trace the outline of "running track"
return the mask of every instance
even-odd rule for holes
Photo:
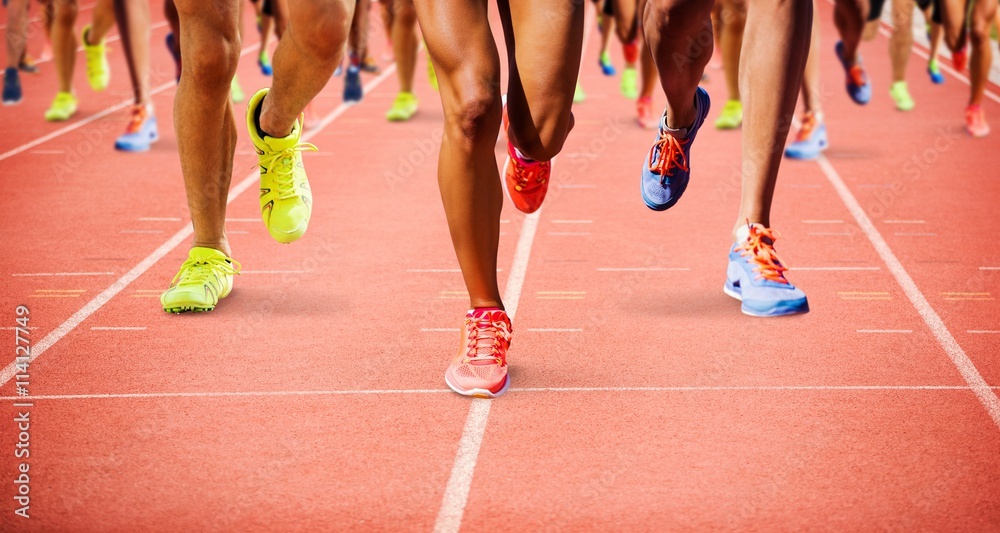
[[[153,68],[162,139],[147,155],[116,154],[111,145],[126,121],[123,109],[63,131],[40,120],[54,86],[51,66],[23,79],[28,93],[22,106],[2,109],[5,195],[0,307],[9,332],[17,304],[30,306],[33,350],[29,521],[13,515],[16,394],[9,367],[3,373],[1,530],[456,530],[869,529],[997,530],[1000,526],[1000,311],[1000,245],[993,234],[999,197],[997,135],[973,141],[960,129],[967,87],[951,75],[944,86],[931,86],[916,55],[909,70],[916,111],[898,114],[887,95],[889,66],[884,36],[862,47],[876,90],[867,109],[848,102],[833,54],[831,9],[823,9],[823,97],[833,146],[819,162],[784,162],[773,217],[791,279],[809,294],[811,314],[769,321],[745,317],[721,289],[739,187],[739,133],[705,129],[693,153],[695,180],[682,203],[667,213],[651,213],[639,199],[637,172],[653,134],[633,126],[633,107],[595,67],[596,35],[589,36],[581,80],[590,98],[576,108],[577,126],[558,161],[551,194],[537,216],[504,207],[499,273],[508,309],[516,309],[511,392],[497,401],[467,400],[447,391],[442,380],[466,302],[433,176],[442,115],[419,59],[416,88],[423,107],[417,120],[389,126],[382,117],[396,91],[394,75],[365,78],[369,92],[359,106],[342,106],[337,78],[315,104],[328,121],[311,139],[321,151],[305,155],[318,204],[308,237],[289,247],[272,242],[258,219],[252,154],[244,137],[238,149],[228,227],[236,259],[245,266],[234,293],[210,314],[166,315],[156,299],[185,256],[190,234],[171,119],[173,66],[161,43],[165,29],[153,30]],[[121,48],[113,47],[113,85],[107,94],[92,95],[78,66],[79,122],[128,99]],[[246,93],[263,83],[249,53],[239,69]],[[716,113],[724,101],[721,71],[709,70]],[[987,115],[1000,127],[1000,102],[987,100]],[[384,41],[376,26],[372,44],[380,58]]]

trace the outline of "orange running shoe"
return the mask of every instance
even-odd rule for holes
[[[510,344],[512,328],[510,320],[505,311],[498,309],[471,309],[466,315],[458,353],[449,366],[445,374],[445,381],[452,390],[462,395],[484,398],[495,398],[503,394],[509,387],[509,378],[507,370],[506,354]]]
[[[952,59],[953,65],[956,71],[961,72],[965,70],[968,64],[968,57],[967,50],[964,45],[960,50],[952,53]]]
[[[519,155],[507,135],[507,146],[508,156],[505,162],[503,171],[504,177],[502,181],[505,191],[519,211],[530,214],[539,209],[545,197],[551,172],[552,161],[539,161],[527,160]],[[509,124],[505,96],[502,116],[503,122],[503,130],[506,136]]]
[[[640,127],[644,129],[652,129],[658,127],[659,123],[659,119],[655,115],[653,111],[651,97],[644,96],[637,99],[636,110],[637,108],[637,121]]]
[[[986,137],[990,132],[990,128],[985,119],[985,113],[981,106],[977,104],[973,104],[968,106],[965,113],[966,125],[966,129],[969,134],[974,137]]]

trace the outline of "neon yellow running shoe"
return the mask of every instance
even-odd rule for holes
[[[908,91],[907,85],[905,81],[899,81],[893,83],[890,88],[890,95],[895,103],[897,109],[901,111],[910,111],[915,107],[915,103]]]
[[[68,120],[77,112],[77,99],[72,93],[66,92],[58,92],[50,108],[46,111],[44,116],[46,121],[55,122]]]
[[[638,76],[636,68],[633,66],[626,66],[622,73],[622,78],[620,88],[622,95],[629,99],[633,100],[638,98],[637,78]]]
[[[235,74],[231,82],[231,98],[234,103],[238,103],[243,101],[245,99],[245,95],[239,83],[236,75]]]
[[[86,59],[86,67],[88,82],[91,87],[94,91],[102,91],[107,88],[110,80],[110,67],[107,58],[107,52],[104,39],[96,44],[89,44],[88,40],[91,29],[90,24],[84,27],[81,37],[85,51]]]
[[[434,90],[438,92],[439,87],[435,69],[428,53],[427,60],[427,72],[429,83]]]
[[[737,100],[728,100],[724,106],[719,117],[714,124],[716,129],[723,130],[737,129],[742,125],[743,111],[741,101]]]
[[[586,94],[583,89],[579,81],[576,85],[573,100],[574,103],[583,103],[586,99]]]
[[[412,93],[406,92],[400,92],[395,99],[390,109],[386,114],[387,120],[393,122],[406,121],[413,117],[418,112],[418,102],[416,98]]]
[[[264,88],[253,95],[248,103],[247,114],[247,125],[250,137],[258,154],[260,171],[260,204],[263,220],[273,238],[281,243],[290,243],[301,237],[307,229],[312,207],[312,195],[300,153],[305,150],[317,150],[314,145],[300,142],[302,117],[296,120],[289,135],[281,138],[260,135],[258,127],[258,110],[269,89]]]
[[[189,311],[209,311],[214,309],[220,299],[225,297],[231,292],[233,285],[233,276],[239,273],[240,264],[219,250],[205,247],[193,247],[189,252],[189,256],[173,279],[168,289],[162,293],[160,298],[164,311],[174,313]]]

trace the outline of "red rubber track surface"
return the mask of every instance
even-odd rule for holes
[[[559,158],[545,207],[530,219],[505,204],[498,274],[507,294],[516,296],[510,392],[490,405],[470,463],[464,446],[483,404],[449,393],[442,380],[467,303],[434,178],[443,115],[419,54],[416,87],[422,110],[409,123],[389,124],[383,119],[397,88],[393,72],[363,78],[370,91],[359,105],[341,106],[342,78],[334,78],[314,106],[331,120],[310,139],[321,151],[304,155],[317,203],[308,235],[291,246],[274,243],[259,220],[251,147],[241,128],[227,225],[235,257],[245,268],[232,293],[212,313],[168,315],[156,299],[187,254],[189,221],[171,120],[172,86],[154,95],[162,140],[147,154],[115,153],[112,140],[125,128],[125,110],[80,123],[130,98],[122,50],[112,44],[113,82],[106,94],[91,93],[78,55],[79,115],[66,125],[41,120],[56,84],[50,62],[35,76],[21,77],[27,94],[21,106],[1,109],[0,155],[4,169],[3,251],[0,261],[0,317],[9,346],[2,365],[14,361],[14,308],[30,307],[31,342],[38,356],[30,365],[30,520],[14,515],[17,390],[8,373],[2,386],[0,529],[37,531],[398,530],[461,529],[660,530],[924,529],[997,531],[1000,524],[1000,430],[989,409],[1000,384],[1000,247],[994,233],[1000,159],[996,138],[970,139],[961,128],[968,86],[951,76],[942,87],[929,84],[918,56],[909,65],[914,112],[897,113],[888,95],[890,66],[884,36],[861,47],[875,88],[872,103],[863,109],[848,101],[835,56],[831,11],[823,5],[822,90],[831,144],[823,162],[783,161],[772,217],[789,277],[810,296],[810,314],[778,319],[747,318],[721,289],[739,192],[740,133],[703,129],[692,155],[694,177],[682,202],[665,214],[648,211],[639,197],[638,173],[654,133],[635,126],[633,106],[596,67],[597,32],[589,32],[581,78],[589,99],[574,108],[577,124]],[[161,26],[153,30],[153,88],[168,83],[174,74]],[[246,95],[269,82],[256,69],[253,48],[238,71]],[[714,119],[726,98],[721,71],[709,69]],[[898,279],[906,273],[929,306],[921,310]],[[466,499],[452,475],[464,468],[472,476]],[[377,59],[385,50],[377,18],[370,43]],[[1000,102],[985,101],[986,116],[1000,125]],[[883,238],[898,269],[873,244],[873,231]],[[74,123],[75,127],[24,150],[26,144]],[[950,335],[969,364],[944,347]],[[523,284],[503,285],[523,265]],[[844,192],[861,207],[852,214]],[[973,373],[987,386],[969,386]]]

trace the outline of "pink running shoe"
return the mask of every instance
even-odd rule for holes
[[[966,123],[966,130],[972,137],[986,137],[990,132],[990,128],[985,119],[985,113],[981,106],[977,104],[973,104],[968,106],[965,113]]]
[[[483,398],[495,398],[503,394],[509,388],[509,379],[507,371],[506,353],[510,343],[512,327],[508,316],[502,309],[472,309],[466,314],[459,351],[449,366],[445,374],[445,381],[452,390],[462,395]]]

